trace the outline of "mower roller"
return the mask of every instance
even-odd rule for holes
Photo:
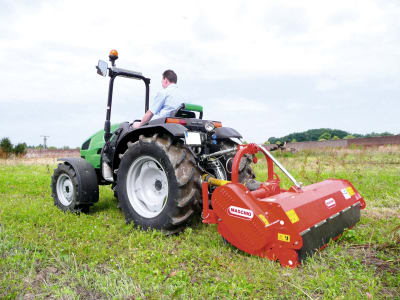
[[[281,265],[294,268],[315,251],[324,248],[331,239],[336,239],[343,233],[345,229],[354,226],[360,219],[360,209],[364,209],[366,205],[364,200],[351,183],[346,180],[331,179],[302,187],[278,161],[264,147],[253,144],[239,145],[233,161],[231,181],[222,181],[203,174],[202,192],[203,196],[203,223],[218,224],[218,231],[226,241],[244,252],[273,260],[279,260]],[[256,189],[251,191],[238,181],[239,166],[241,158],[246,154],[253,155],[260,151],[266,156],[268,171],[268,179]],[[273,169],[274,162],[295,184],[288,190],[281,189],[279,178]],[[209,185],[217,186],[211,196],[212,210],[209,205]]]

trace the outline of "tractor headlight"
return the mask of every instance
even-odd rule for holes
[[[214,130],[215,129],[215,125],[211,122],[207,121],[205,124],[205,130],[208,132],[210,132]]]

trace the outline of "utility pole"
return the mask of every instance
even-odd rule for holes
[[[49,136],[41,135],[42,138],[43,136],[44,141],[44,145],[43,143],[44,149],[47,149],[47,138],[51,136]]]

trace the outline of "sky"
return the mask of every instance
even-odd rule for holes
[[[25,142],[29,145],[43,144],[43,135],[49,136],[47,145],[59,147],[78,147],[91,135],[104,127],[109,78],[99,76],[94,68],[99,59],[107,60],[111,48],[119,51],[118,67],[140,72],[151,79],[150,102],[161,87],[161,73],[167,69],[174,69],[178,75],[178,87],[186,96],[186,102],[203,105],[205,119],[222,121],[223,126],[232,127],[239,131],[247,142],[263,143],[271,136],[278,137],[315,128],[331,128],[344,130],[352,133],[389,132],[399,135],[400,89],[400,0],[331,1],[315,0],[293,1],[215,1],[202,0],[166,1],[82,1],[0,0],[0,106],[0,138],[8,136],[13,144]],[[144,84],[138,81],[118,77],[115,83],[111,122],[116,123],[140,119],[144,113]]]

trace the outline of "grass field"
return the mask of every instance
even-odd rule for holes
[[[0,298],[17,298],[32,299],[43,298],[86,299],[109,298],[197,298],[322,299],[400,299],[400,147],[391,146],[382,148],[308,151],[294,153],[278,153],[277,157],[299,181],[308,184],[328,178],[344,178],[351,181],[367,202],[367,208],[362,211],[361,221],[352,230],[348,230],[338,242],[333,242],[323,251],[317,253],[296,269],[282,268],[279,263],[247,255],[224,243],[214,225],[205,225],[197,220],[180,235],[167,237],[156,231],[143,231],[126,224],[109,187],[101,187],[99,203],[92,207],[90,213],[77,215],[62,212],[53,205],[50,188],[50,177],[56,165],[55,160],[0,160]],[[265,165],[261,162],[254,166],[258,179],[264,179]],[[289,182],[281,175],[284,187],[289,187]]]

